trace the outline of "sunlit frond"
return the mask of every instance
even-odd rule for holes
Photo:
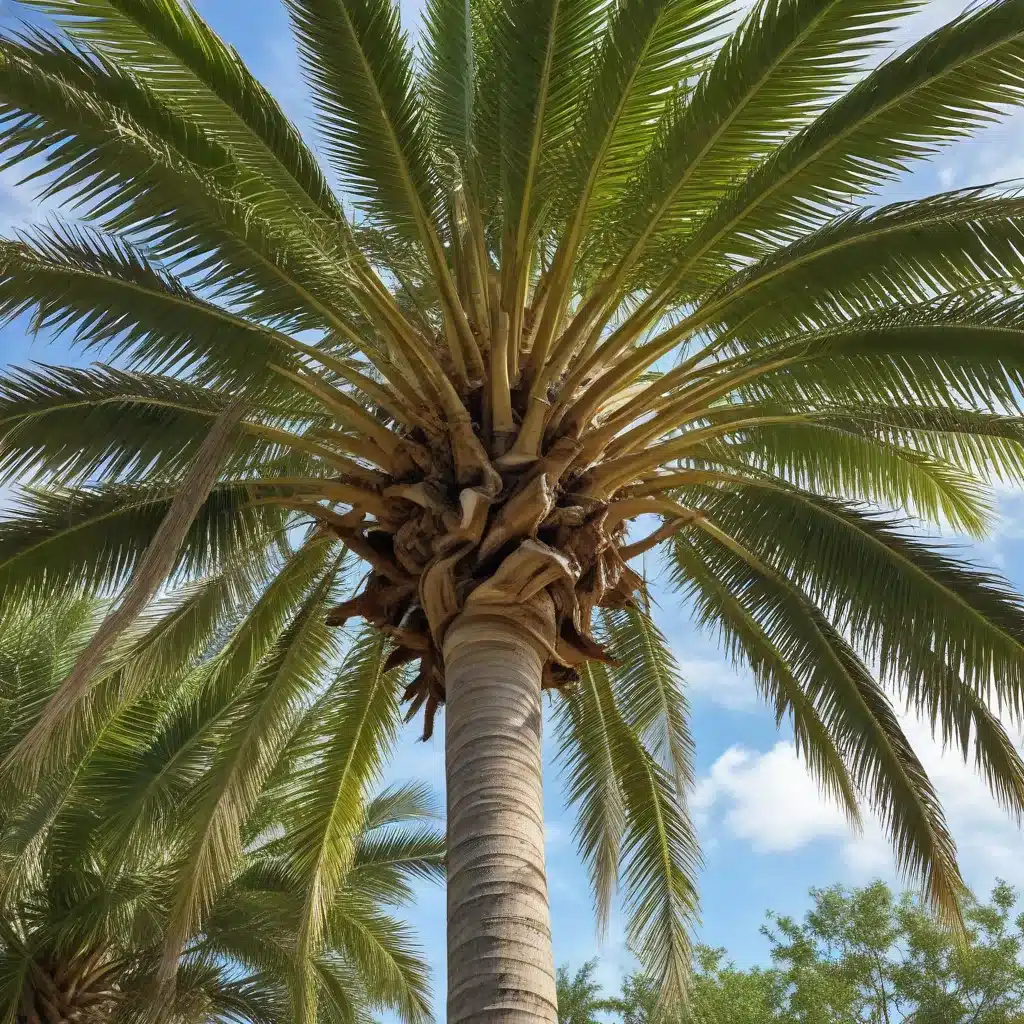
[[[0,242],[0,316],[104,359],[110,365],[10,369],[0,380],[0,482],[11,488],[0,527],[0,683],[14,654],[1,633],[48,607],[67,609],[62,643],[86,645],[79,661],[36,659],[1,730],[1,891],[24,892],[87,837],[109,871],[134,869],[159,832],[159,871],[143,915],[152,940],[130,989],[222,1001],[224,1017],[361,1024],[383,1008],[416,1022],[428,1011],[424,976],[407,935],[379,906],[444,873],[443,838],[421,786],[372,793],[407,702],[430,736],[448,696],[450,639],[502,629],[533,640],[541,658],[521,668],[554,698],[559,757],[602,927],[621,897],[629,941],[671,1004],[685,995],[699,851],[685,804],[694,762],[685,687],[656,615],[668,602],[629,563],[665,550],[678,601],[746,670],[823,790],[856,825],[862,802],[884,823],[900,865],[954,924],[963,890],[953,840],[897,707],[928,721],[939,740],[970,760],[1009,813],[1024,812],[1024,767],[1009,738],[1024,719],[1024,601],[1005,580],[949,550],[952,535],[985,538],[999,509],[993,483],[1024,483],[1024,198],[1006,181],[885,204],[877,196],[913,166],[1024,104],[1024,0],[983,0],[915,42],[901,42],[920,0],[428,0],[418,57],[394,0],[286,0],[323,150],[344,191],[339,193],[277,101],[192,7],[173,0],[30,0],[48,21],[0,31],[0,160],[64,218]],[[554,1006],[542,899],[520,929],[535,945],[488,950],[487,968],[539,987],[520,998]],[[450,992],[494,991],[480,958],[455,956]],[[15,946],[0,948],[0,1000],[26,962]],[[452,816],[453,848],[477,841],[478,818]],[[75,600],[101,598],[103,625],[95,626]],[[224,988],[220,958],[239,967],[239,985]]]

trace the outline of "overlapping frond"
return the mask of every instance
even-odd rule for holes
[[[857,791],[834,736],[805,691],[787,655],[752,612],[750,608],[706,562],[687,539],[678,537],[673,546],[672,556],[677,585],[694,601],[698,624],[717,632],[734,661],[749,667],[761,692],[775,713],[779,725],[788,716],[794,735],[796,747],[825,796],[835,801],[854,824],[860,820]]]
[[[609,673],[621,713],[632,730],[642,738],[675,782],[679,799],[684,801],[693,782],[693,740],[689,731],[689,705],[684,692],[685,684],[668,643],[647,610],[638,607],[607,613],[608,648],[619,664],[610,668]]]
[[[673,1007],[686,1000],[692,929],[697,908],[696,873],[701,862],[697,839],[673,777],[660,766],[619,711],[605,667],[591,664],[584,670],[596,700],[601,701],[607,740],[612,752],[611,758],[625,810],[625,825],[621,839],[621,865],[622,893],[627,907],[627,937],[638,955],[659,981],[662,1006]]]
[[[330,544],[321,540],[318,566],[305,565],[306,582],[266,656],[214,707],[208,666],[148,692],[132,709],[124,705],[93,738],[71,770],[52,775],[27,801],[12,805],[9,779],[0,788],[0,886],[5,904],[0,933],[0,1001],[17,986],[19,1013],[36,992],[64,991],[69,1012],[75,1012],[75,991],[84,992],[88,1007],[103,1006],[110,991],[126,1020],[149,1019],[159,991],[161,1010],[175,1020],[289,1021],[290,997],[306,968],[314,973],[323,996],[319,1020],[368,1020],[371,1009],[389,1009],[402,1020],[419,1021],[426,1017],[429,996],[422,959],[409,931],[389,910],[411,898],[407,877],[439,877],[444,854],[443,836],[426,824],[435,812],[428,794],[417,784],[394,787],[367,803],[366,832],[357,818],[352,842],[359,852],[355,868],[345,870],[325,902],[329,929],[313,964],[296,961],[297,928],[303,904],[286,854],[289,818],[271,814],[273,840],[246,842],[192,930],[176,967],[174,992],[160,988],[162,950],[172,926],[180,860],[189,856],[195,806],[221,787],[224,764],[238,761],[239,731],[254,732],[254,709],[266,708],[271,691],[287,689],[283,676],[311,678],[324,670],[307,640],[309,629],[319,630],[322,649],[338,639],[324,624],[322,604],[334,588]],[[12,611],[0,626],[0,699],[21,711],[0,730],[0,752],[5,753],[38,712],[87,638],[102,609],[89,599],[75,599],[34,614],[24,609]],[[131,794],[153,789],[153,767],[177,777],[159,800],[125,810],[119,806]],[[234,802],[239,823],[246,817],[242,803],[272,795],[247,773],[250,796]],[[291,731],[286,722],[264,714],[264,726]],[[214,643],[214,653],[239,640],[238,632]],[[129,842],[114,812],[132,820]]]
[[[296,555],[296,573],[313,577],[313,588],[241,694],[233,697],[231,719],[203,785],[194,787],[190,797],[196,808],[195,841],[182,865],[166,937],[163,977],[169,978],[188,937],[229,877],[243,852],[242,824],[254,811],[256,801],[293,730],[303,706],[310,701],[336,651],[334,634],[323,624],[338,556],[326,538]],[[217,673],[210,685],[225,686],[224,673]],[[246,678],[232,680],[235,693]]]
[[[551,200],[545,187],[557,166],[555,155],[566,150],[586,85],[585,70],[601,35],[605,5],[595,0],[559,0],[555,3],[543,3],[536,0],[508,0],[494,6],[493,48],[489,70],[496,78],[498,124],[490,127],[491,132],[498,128],[507,245],[511,246],[509,272],[518,275],[515,285],[524,290],[538,231]]]
[[[847,81],[866,56],[886,40],[894,20],[918,7],[916,0],[765,0],[753,5],[742,23],[724,43],[693,89],[668,108],[659,125],[657,137],[629,189],[629,198],[616,220],[619,227],[627,226],[623,238],[610,231],[609,245],[620,246],[625,239],[634,246],[657,245],[657,239],[695,224],[760,159],[770,152],[784,137],[813,119]],[[632,249],[631,262],[639,256],[642,249]]]
[[[842,206],[945,145],[994,121],[1001,105],[1021,102],[1024,41],[1019,0],[1002,0],[982,6],[943,26],[884,63],[834,103],[808,127],[767,156],[704,220],[687,246],[690,260],[711,259],[717,251],[756,253],[773,244],[772,239],[797,234],[820,224],[837,205]]]
[[[583,861],[587,867],[595,900],[598,932],[606,930],[616,892],[620,868],[622,839],[625,828],[625,802],[615,768],[615,758],[607,712],[602,701],[602,692],[588,673],[583,677],[579,686],[567,691],[555,709],[568,804],[576,809],[575,839]]]
[[[668,2],[625,0],[611,8],[602,43],[594,57],[589,87],[583,101],[568,164],[576,178],[571,196],[580,206],[578,217],[600,213],[616,202],[637,161],[651,144],[652,127],[681,84],[687,82],[713,47],[714,29],[726,19],[730,5],[722,0],[687,0]]]
[[[869,798],[891,837],[900,867],[920,880],[934,903],[953,921],[958,921],[959,904],[965,890],[956,862],[956,850],[931,783],[912,749],[884,693],[848,643],[797,586],[782,577],[739,544],[714,531],[708,531],[711,545],[718,548],[704,557],[735,560],[734,569],[743,573],[750,598],[760,614],[773,617],[775,631],[788,642],[787,660],[811,675],[802,685],[819,708],[859,789]]]
[[[12,601],[20,594],[37,594],[52,588],[99,592],[109,590],[125,580],[155,534],[172,500],[172,489],[166,485],[124,485],[115,484],[74,489],[26,489],[19,493],[0,528],[0,577],[7,600]],[[270,538],[283,527],[280,509],[252,501],[245,484],[219,484],[211,493],[191,527],[173,572],[184,577],[208,575],[254,546]]]
[[[397,730],[400,696],[432,718],[445,699],[444,636],[468,603],[543,604],[543,687],[555,688],[560,754],[601,924],[620,885],[632,944],[672,1002],[684,993],[698,854],[684,799],[692,774],[686,693],[631,559],[670,543],[672,582],[792,733],[814,777],[855,823],[863,800],[883,821],[902,865],[954,922],[963,885],[937,798],[892,703],[899,700],[976,767],[1008,811],[1024,810],[1024,768],[1008,736],[1024,717],[1024,605],[1006,581],[943,550],[921,523],[983,537],[992,520],[992,481],[1024,482],[1024,199],[1007,183],[877,207],[870,197],[911,166],[1024,102],[1024,0],[987,0],[880,62],[875,59],[917,0],[758,0],[743,14],[718,0],[429,0],[422,59],[416,64],[393,0],[287,0],[326,153],[361,212],[351,221],[282,108],[192,8],[172,0],[33,0],[57,21],[59,35],[30,28],[0,33],[0,159],[79,219],[0,242],[0,314],[103,355],[113,366],[15,370],[0,380],[0,480],[20,485],[0,526],[0,624],[55,592],[124,594],[214,421],[240,408],[229,451],[169,574],[167,592],[107,653],[41,792],[0,789],[20,824],[9,836],[15,880],[38,879],[45,850],[70,849],[102,819],[101,855],[127,865],[154,828],[193,827],[190,843],[168,845],[162,938],[137,978],[179,977],[179,991],[214,991],[219,954],[274,980],[268,991],[223,990],[225,1013],[271,1014],[362,1023],[371,1004],[421,1020],[427,995],[404,934],[376,906],[443,872],[442,841],[414,787],[366,799]],[[336,677],[334,627],[366,619]],[[1,739],[8,754],[40,706],[41,689]],[[179,958],[201,921],[223,926]]]
[[[151,263],[144,252],[123,237],[58,226],[20,241],[4,241],[0,254],[3,277],[0,293],[3,315],[11,319],[26,311],[34,310],[34,329],[60,335],[66,332],[72,342],[119,359],[136,368],[160,372],[187,369],[200,382],[238,385],[267,378],[269,364],[288,364],[293,356],[288,339],[200,298],[186,283]]]
[[[10,166],[31,160],[29,180],[39,180],[42,195],[56,196],[116,230],[133,232],[166,259],[186,264],[192,273],[201,274],[205,286],[235,304],[247,302],[250,314],[286,322],[295,329],[326,329],[342,323],[347,289],[341,263],[342,243],[313,230],[296,209],[265,209],[261,182],[235,160],[229,148],[179,113],[141,79],[97,53],[36,32],[26,39],[3,39],[0,66],[0,109],[3,119],[2,150]]]
[[[473,175],[477,158],[475,151],[475,125],[477,101],[476,48],[473,14],[469,0],[430,0],[426,8],[424,29],[425,49],[424,91],[427,98],[427,108],[432,118],[432,142],[440,154],[450,152],[458,162],[458,174]]]
[[[400,26],[397,8],[384,3],[346,0],[289,0],[287,5],[292,18],[306,74],[314,93],[320,114],[323,143],[347,186],[379,217],[417,243],[423,244],[438,206],[437,187],[431,173],[425,125],[413,87],[411,55]]]
[[[363,800],[393,742],[399,723],[397,681],[384,667],[387,647],[386,639],[369,631],[355,638],[344,663],[321,706],[323,713],[315,733],[308,736],[302,759],[304,782],[290,797],[282,813],[290,824],[289,854],[304,901],[298,927],[298,951],[304,961],[318,955],[331,931],[329,908],[334,893],[356,856],[356,839],[363,822]],[[305,978],[297,991],[294,1011],[297,1021],[314,1021],[318,999],[312,976]]]
[[[706,512],[716,525],[805,589],[813,602],[846,627],[856,626],[857,646],[879,662],[883,675],[896,674],[907,680],[927,676],[926,644],[934,640],[939,657],[949,666],[958,666],[981,693],[997,693],[1014,709],[1020,708],[1022,618],[1018,598],[1007,582],[993,573],[954,558],[900,530],[897,523],[870,512],[806,493],[763,488],[755,484],[707,499]],[[753,509],[773,528],[763,534],[740,508]]]
[[[61,27],[135,72],[183,114],[226,143],[240,160],[281,192],[281,205],[307,206],[317,216],[343,222],[343,213],[314,156],[272,95],[252,74],[233,47],[223,42],[193,8],[161,0],[27,0],[54,18]]]

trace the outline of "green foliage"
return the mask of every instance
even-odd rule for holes
[[[622,564],[658,543],[686,606],[752,676],[820,784],[856,821],[866,801],[886,826],[900,865],[954,924],[966,894],[936,792],[898,723],[897,702],[915,708],[981,775],[1011,814],[1024,813],[1024,765],[1005,728],[1024,719],[1024,604],[1008,583],[928,539],[936,526],[982,537],[991,523],[993,481],[1024,482],[1024,199],[996,186],[880,206],[871,199],[881,185],[1024,101],[1024,0],[986,0],[906,48],[884,54],[917,0],[756,0],[736,22],[724,0],[429,0],[418,62],[391,0],[285,0],[314,106],[320,147],[356,207],[348,210],[279,104],[191,6],[172,0],[33,0],[55,27],[0,32],[0,161],[66,217],[0,244],[0,311],[114,365],[10,370],[0,381],[0,485],[14,492],[0,527],[0,619],[68,592],[116,600],[144,558],[212,425],[235,398],[245,407],[220,473],[183,541],[164,594],[107,656],[44,758],[48,780],[11,838],[12,879],[30,876],[44,835],[71,846],[89,818],[64,814],[83,785],[126,796],[110,813],[109,834],[131,851],[173,810],[192,830],[166,863],[168,927],[161,980],[209,977],[210,963],[182,962],[181,951],[237,879],[251,842],[285,816],[298,903],[290,927],[304,965],[290,1005],[310,1022],[320,1006],[353,1020],[352,972],[398,981],[403,1014],[423,1016],[423,987],[411,976],[407,939],[357,900],[335,921],[331,902],[341,879],[363,871],[379,894],[407,892],[360,858],[401,859],[402,829],[367,837],[361,809],[396,736],[402,691],[432,718],[443,698],[443,636],[460,604],[525,543],[553,559],[542,581],[555,600],[555,714],[579,847],[603,926],[620,883],[629,934],[668,1006],[686,990],[700,853],[685,804],[693,762],[684,682],[650,614],[642,579]],[[24,735],[46,689],[17,709],[0,777],[16,790]],[[382,630],[342,641],[324,626],[353,612]],[[329,952],[339,935],[360,951],[356,966]],[[646,541],[628,535],[648,515],[664,520]],[[710,963],[703,976],[741,983]]]
[[[994,887],[988,904],[970,901],[965,909],[966,933],[962,942],[948,932],[909,894],[897,899],[881,882],[852,892],[837,887],[812,893],[814,904],[802,923],[786,917],[775,917],[767,930],[778,977],[788,990],[786,1020],[819,1021],[903,1020],[931,1024],[1016,1024],[1024,1015],[1024,970],[1019,959],[1024,946],[1024,919],[1012,916],[1018,894],[1002,881]]]
[[[20,791],[9,779],[0,790],[0,1018],[6,1023],[33,1007],[49,1021],[54,995],[80,990],[87,1002],[121,1024],[150,1019],[156,997],[174,1024],[209,1024],[244,1019],[258,1024],[290,1020],[290,993],[301,991],[307,973],[316,978],[318,1022],[370,1021],[373,1009],[392,1009],[402,1020],[423,1020],[428,997],[424,967],[411,933],[388,910],[409,900],[413,878],[443,878],[444,836],[435,828],[436,810],[422,786],[397,787],[370,799],[367,787],[349,787],[342,815],[351,836],[347,854],[333,865],[328,891],[319,896],[323,935],[315,948],[302,951],[307,884],[296,870],[295,802],[314,784],[315,773],[334,770],[333,749],[316,756],[282,756],[309,720],[305,714],[322,687],[337,635],[323,624],[323,602],[334,586],[337,555],[321,542],[303,556],[305,584],[292,589],[290,609],[277,613],[274,644],[241,660],[231,651],[247,645],[244,619],[232,634],[207,639],[202,664],[191,669],[179,662],[172,678],[109,707],[95,722],[90,741],[66,764],[48,771],[39,787]],[[0,624],[0,757],[5,757],[35,719],[91,634],[102,609],[86,598],[9,611]],[[120,665],[167,636],[153,625],[120,653]],[[160,984],[170,943],[176,963],[173,988]],[[123,666],[98,685],[94,705],[107,684],[124,674]],[[193,893],[203,892],[182,914],[182,892]],[[268,602],[282,603],[282,573]]]
[[[613,1008],[614,1002],[600,997],[601,986],[592,977],[599,961],[594,959],[585,963],[574,974],[570,974],[569,968],[564,965],[558,968],[556,980],[557,984],[558,1019],[559,1024],[600,1024],[600,1015]]]
[[[1018,893],[1003,881],[994,885],[988,904],[970,899],[965,906],[966,932],[954,936],[912,895],[897,896],[882,882],[851,891],[838,886],[811,892],[812,906],[802,921],[769,913],[769,925],[761,930],[770,942],[771,967],[740,968],[728,961],[725,950],[700,946],[695,950],[694,977],[687,1010],[678,1016],[658,1013],[658,985],[644,972],[624,977],[620,996],[608,999],[591,979],[597,961],[588,962],[571,981],[568,968],[562,967],[558,978],[573,1010],[562,1019],[587,1024],[618,1020],[623,1024],[937,1024],[1017,1024],[1024,1019],[1024,915],[1013,916]]]

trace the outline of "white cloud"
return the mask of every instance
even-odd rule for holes
[[[822,797],[790,742],[780,742],[765,753],[734,745],[725,751],[697,786],[693,800],[695,815],[703,829],[719,830],[762,854],[791,852],[817,841],[830,841],[852,881],[860,881],[879,875],[893,876],[896,870],[890,848],[878,822],[869,815],[860,835],[851,829],[839,807]],[[912,716],[901,716],[904,730],[936,787],[960,853],[961,863],[969,883],[985,887],[997,876],[1024,884],[1024,859],[1019,855],[1024,835],[999,807],[974,767],[973,759],[966,763],[956,751],[946,751],[932,738],[929,726]],[[1019,747],[1023,741],[1019,734],[1011,734]]]
[[[685,691],[688,697],[703,697],[728,710],[749,711],[758,707],[758,696],[753,679],[748,672],[737,669],[720,657],[696,657],[686,658],[677,656],[677,663],[686,686]]]
[[[757,852],[765,853],[793,851],[816,839],[828,836],[843,837],[848,831],[846,820],[839,808],[821,799],[814,783],[798,759],[792,742],[779,742],[767,753],[759,753],[737,746],[729,748],[714,764],[709,775],[698,784],[693,800],[694,809],[699,814],[710,814],[715,807],[725,808],[720,820],[732,837],[748,841]]]

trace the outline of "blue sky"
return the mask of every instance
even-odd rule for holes
[[[799,915],[807,905],[807,887],[838,882],[857,884],[879,876],[894,879],[891,858],[883,839],[870,822],[863,836],[851,836],[838,810],[822,802],[795,756],[788,732],[777,732],[772,716],[758,706],[750,682],[721,660],[711,639],[695,633],[679,598],[656,586],[660,623],[670,638],[688,684],[698,751],[698,782],[693,800],[707,862],[701,881],[703,904],[702,941],[727,947],[739,965],[762,961],[767,950],[757,931],[768,909]],[[911,719],[905,724],[943,796],[970,884],[984,891],[998,875],[1024,888],[1024,835],[999,812],[982,785],[956,757],[944,755],[921,724]],[[615,919],[603,945],[595,937],[585,874],[573,846],[573,822],[564,805],[556,765],[549,763],[547,777],[548,859],[556,958],[577,965],[595,954],[602,957],[600,978],[613,985],[629,962]],[[197,6],[219,32],[238,49],[304,129],[309,129],[308,111],[283,9],[278,0],[198,0]],[[904,198],[946,188],[1024,177],[1024,119],[1018,116],[946,151],[885,192],[885,198]],[[1018,586],[1024,588],[1024,496],[1007,492],[999,495],[999,516],[991,539],[968,550],[969,556],[1002,569]],[[439,1009],[443,1006],[444,892],[425,888],[409,918],[419,930],[433,967]],[[423,745],[409,727],[388,779],[422,778],[443,790],[442,748],[438,739]],[[20,323],[0,330],[0,362],[81,360],[60,345],[28,340]],[[0,173],[0,223],[5,231],[31,222],[45,213],[15,186],[15,174]],[[963,0],[931,0],[902,27],[901,38],[908,40],[963,10]],[[403,19],[414,30],[419,6],[416,0],[402,0]],[[16,11],[10,0],[0,0],[4,21]],[[657,562],[648,563],[648,573],[657,577]],[[548,736],[549,759],[555,754]]]

